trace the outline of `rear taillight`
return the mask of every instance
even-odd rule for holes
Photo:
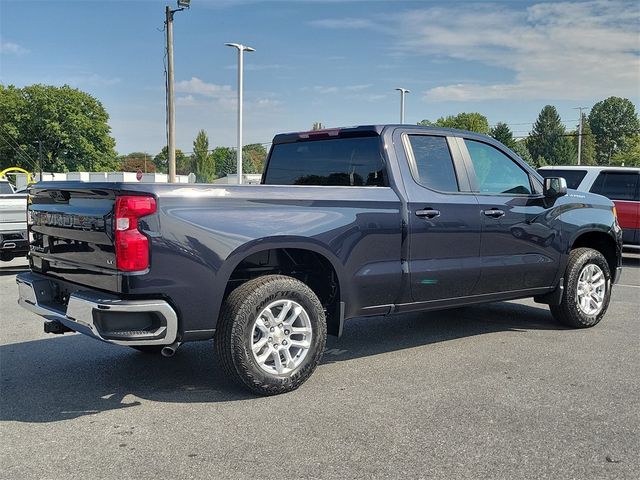
[[[140,271],[149,268],[149,251],[148,238],[138,230],[138,219],[156,212],[156,199],[149,196],[120,196],[116,198],[114,227],[115,235],[116,267],[122,271]]]

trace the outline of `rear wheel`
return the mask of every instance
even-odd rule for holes
[[[586,248],[579,248],[571,251],[565,275],[564,294],[560,305],[549,307],[554,318],[565,325],[577,328],[591,327],[599,323],[607,311],[611,294],[611,276],[609,266],[603,255],[594,249]]]
[[[326,322],[323,307],[315,294],[308,286],[294,278],[278,275],[269,275],[252,280],[240,286],[227,297],[216,329],[215,346],[217,354],[227,375],[246,388],[261,395],[273,395],[294,390],[310,377],[320,361],[326,342]]]

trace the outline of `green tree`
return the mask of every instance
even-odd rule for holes
[[[582,118],[583,122],[582,133],[581,158],[581,165],[596,165],[595,150],[595,138],[590,127],[587,116],[582,112]],[[572,132],[573,136],[573,146],[577,159],[577,154],[579,138],[579,131],[577,128],[576,131]]]
[[[572,143],[566,135],[565,128],[555,107],[547,104],[542,110],[539,115],[527,140],[527,147],[531,155],[537,163],[539,158],[553,165],[569,165],[575,163],[575,155]]]
[[[446,128],[453,128],[471,131],[483,134],[489,134],[490,130],[487,118],[481,114],[476,112],[466,113],[468,112],[463,112],[456,115],[452,115],[445,117],[440,117],[434,122],[427,120],[423,120],[417,124],[419,125],[426,126],[436,126]]]
[[[500,122],[490,130],[489,135],[503,144],[512,149],[516,143],[512,132],[506,123]]]
[[[267,155],[267,151],[262,144],[250,144],[243,147],[243,169],[244,173],[262,173],[264,169],[264,165]],[[250,166],[250,171],[245,169]],[[250,162],[250,165],[246,162]]]
[[[209,151],[209,140],[205,130],[200,130],[197,135],[193,143],[193,158],[194,172],[196,175],[197,181],[208,183],[214,179],[215,175],[215,164],[213,155]]]
[[[640,123],[633,104],[629,99],[612,96],[595,104],[592,108],[589,117],[589,123],[596,140],[596,157],[598,164],[604,165],[608,164],[613,155],[626,149],[628,139],[640,133]]]
[[[145,152],[133,152],[119,157],[118,156],[118,161],[120,164],[120,170],[127,172],[135,172],[139,170],[146,173],[154,173],[156,170],[156,166],[152,159],[151,155]]]
[[[39,148],[41,150],[42,170],[47,171],[114,170],[118,168],[114,139],[110,136],[109,117],[102,104],[91,95],[66,85],[61,87],[36,84],[22,88],[0,85],[0,167],[19,166],[32,171],[38,169]]]
[[[217,147],[213,152],[216,169],[217,178],[224,177],[228,174],[237,174],[237,158],[235,150],[227,147]],[[266,157],[266,150],[260,144],[252,144],[243,146],[243,174],[262,173],[262,165],[259,169],[254,163],[254,160],[259,159],[263,165],[264,159],[261,155],[264,154]]]
[[[625,150],[619,151],[612,155],[611,160],[611,165],[616,165],[632,167],[640,167],[640,135],[635,135],[630,137],[625,138],[625,143],[626,147]]]
[[[216,176],[219,178],[227,176],[227,174],[235,174],[237,169],[236,160],[236,155],[233,149],[226,147],[218,147],[213,150],[212,155],[216,171]]]
[[[192,158],[184,154],[180,149],[176,148],[176,174],[188,174],[193,171],[192,166],[193,161]],[[166,146],[152,159],[156,166],[156,171],[160,173],[168,173],[168,147]]]
[[[526,143],[524,140],[514,141],[513,147],[509,147],[527,163],[533,167],[537,167],[536,163],[527,148]]]

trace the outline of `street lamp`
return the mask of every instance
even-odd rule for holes
[[[404,125],[405,109],[405,94],[410,93],[410,90],[403,88],[396,88],[396,90],[400,92],[400,123]]]
[[[243,98],[243,54],[245,51],[254,53],[255,49],[238,43],[226,43],[225,46],[233,47],[238,50],[238,97],[237,130],[237,180],[238,184],[242,184],[242,132]]]

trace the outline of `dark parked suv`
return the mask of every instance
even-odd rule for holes
[[[355,317],[441,309],[463,305],[529,297],[548,304],[559,322],[574,327],[592,327],[604,317],[621,264],[621,232],[612,202],[601,196],[567,189],[563,178],[543,178],[505,146],[485,136],[463,131],[400,125],[358,127],[277,135],[269,154],[261,185],[252,186],[57,182],[43,182],[30,189],[29,226],[31,271],[18,276],[21,306],[44,316],[46,332],[78,331],[104,341],[170,356],[182,342],[213,339],[221,364],[230,377],[258,394],[277,394],[297,388],[311,375],[322,357],[327,334],[341,335],[345,320]]]

